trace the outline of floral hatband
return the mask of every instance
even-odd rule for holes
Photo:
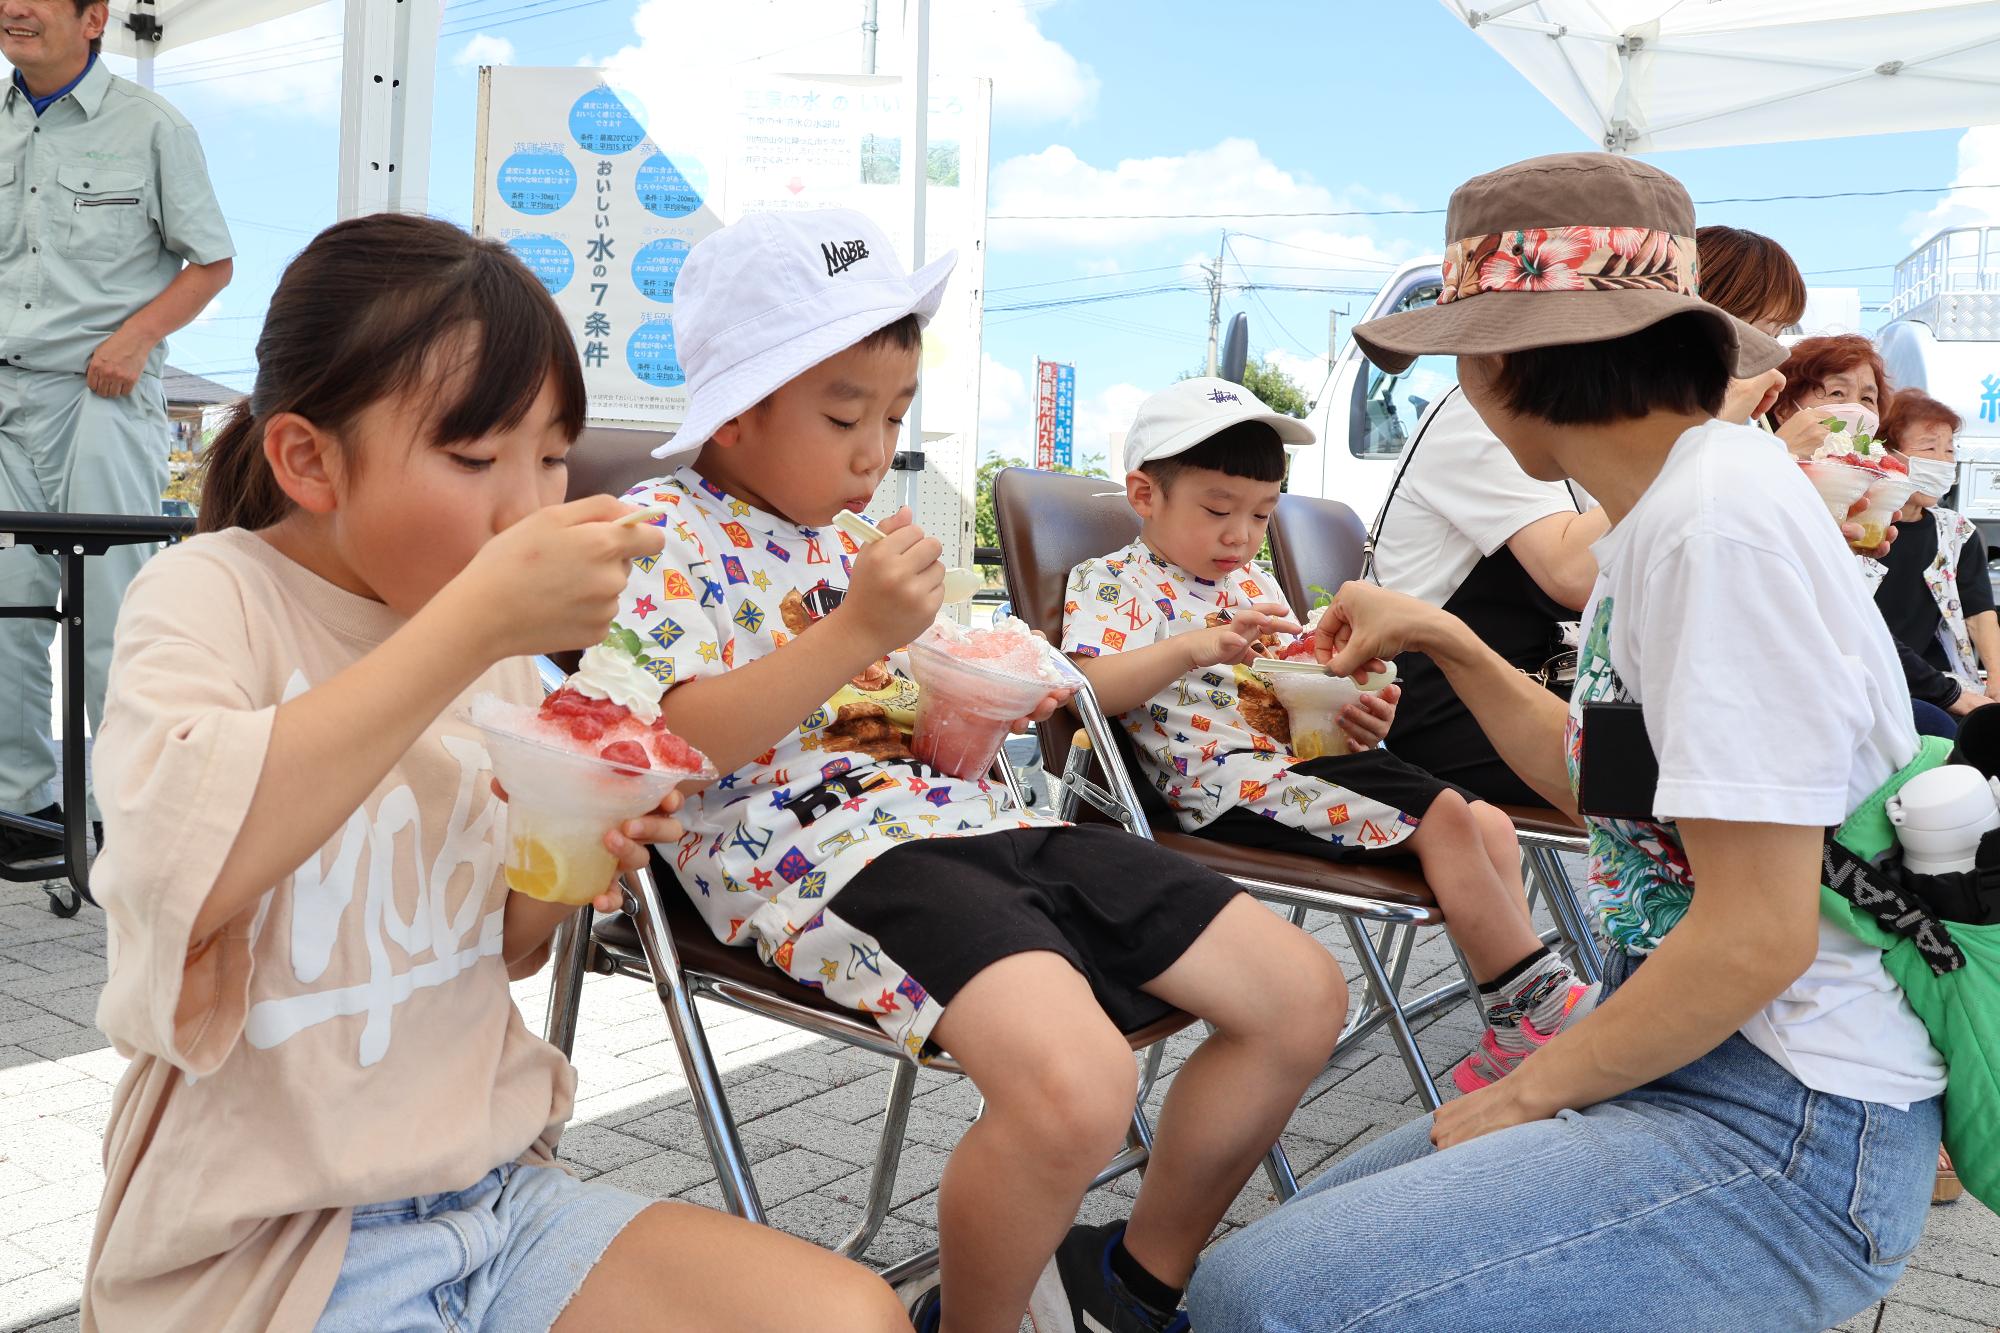
[[[1698,265],[1695,238],[1662,231],[1630,227],[1574,226],[1515,230],[1464,239],[1447,246],[1439,305],[1483,293],[1653,289],[1693,296],[1698,292]]]

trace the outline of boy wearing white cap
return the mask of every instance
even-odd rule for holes
[[[676,333],[690,395],[686,422],[662,455],[700,448],[693,460],[627,496],[667,507],[663,555],[636,563],[619,621],[647,642],[668,725],[708,754],[723,778],[686,801],[687,838],[669,855],[680,881],[714,932],[841,1003],[865,1010],[915,1058],[930,1045],[950,1051],[980,1089],[986,1109],[952,1155],[938,1200],[942,1281],[912,1306],[917,1329],[1014,1331],[1032,1299],[1037,1330],[1185,1328],[1175,1311],[1195,1257],[1331,1050],[1345,1007],[1345,985],[1325,950],[1212,874],[1143,840],[1104,828],[1074,828],[1016,806],[1004,790],[921,766],[907,748],[911,692],[887,659],[930,626],[942,602],[941,547],[899,511],[865,549],[826,525],[840,509],[863,510],[887,473],[918,373],[922,326],[936,309],[952,258],[907,275],[879,231],[857,212],[753,214],[693,248],[676,284]],[[1135,1069],[1123,1035],[1178,1008],[1210,1021],[1215,1033],[1179,1072],[1158,1123],[1153,1158],[1129,1225],[1071,1227],[1084,1189],[1122,1141],[1131,1117]]]
[[[1347,707],[1337,721],[1346,737],[1322,754],[1294,742],[1286,709],[1247,665],[1301,632],[1273,576],[1256,562],[1285,475],[1287,452],[1315,441],[1305,423],[1271,410],[1241,384],[1193,377],[1154,394],[1141,405],[1126,439],[1127,497],[1142,521],[1138,540],[1072,571],[1062,645],[1088,677],[1105,712],[1120,719],[1154,785],[1190,834],[1337,861],[1397,851],[1415,853],[1479,989],[1490,1027],[1451,1075],[1462,1092],[1491,1084],[1593,1007],[1598,993],[1540,942],[1526,907],[1517,837],[1506,814],[1378,747],[1394,717],[1395,685]]]

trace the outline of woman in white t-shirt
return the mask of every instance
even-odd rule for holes
[[[1606,1001],[1492,1087],[1464,1096],[1336,1165],[1290,1204],[1219,1246],[1195,1275],[1190,1311],[1203,1333],[1312,1328],[1826,1329],[1877,1301],[1896,1281],[1923,1228],[1939,1137],[1944,1066],[1876,951],[1818,916],[1823,835],[1916,756],[1917,744],[1894,648],[1814,490],[1768,434],[1715,420],[1732,380],[1753,381],[1783,360],[1779,344],[1696,297],[1692,203],[1671,176],[1629,158],[1577,153],[1522,162],[1461,186],[1450,206],[1444,301],[1357,328],[1364,352],[1392,371],[1421,354],[1457,354],[1466,397],[1530,477],[1577,480],[1603,505],[1611,529],[1593,548],[1600,571],[1584,614],[1576,696],[1567,708],[1436,606],[1364,583],[1343,587],[1318,627],[1332,670],[1412,650],[1432,656],[1510,765],[1560,808],[1575,810],[1579,761],[1589,745],[1593,904],[1610,941]]]
[[[1418,425],[1372,535],[1374,582],[1442,607],[1465,622],[1485,644],[1565,698],[1573,679],[1569,641],[1598,571],[1591,547],[1606,532],[1605,514],[1574,480],[1546,482],[1527,475],[1456,387]],[[1508,767],[1436,665],[1421,654],[1407,654],[1397,662],[1403,690],[1389,742],[1396,753],[1490,801],[1513,805],[1546,806],[1545,799]],[[1697,230],[1703,298],[1772,337],[1802,317],[1807,293],[1800,270],[1779,243],[1759,234],[1721,225]]]

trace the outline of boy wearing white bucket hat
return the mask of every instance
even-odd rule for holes
[[[646,642],[668,726],[704,751],[725,776],[686,802],[686,840],[666,852],[683,887],[720,939],[749,945],[793,979],[867,1013],[913,1057],[944,1048],[979,1086],[986,1110],[953,1154],[939,1197],[942,1285],[916,1294],[917,1329],[1014,1330],[1031,1304],[1037,1330],[1185,1328],[1175,1310],[1195,1257],[1333,1046],[1345,1008],[1345,983],[1320,945],[1243,897],[1229,881],[1121,831],[1072,827],[1016,806],[1003,790],[919,764],[909,752],[911,687],[888,658],[931,626],[942,601],[941,547],[900,511],[865,548],[827,525],[841,509],[864,510],[888,471],[904,413],[916,391],[922,327],[936,309],[953,257],[908,275],[873,222],[853,211],[751,215],[695,245],[677,282],[675,324],[690,395],[686,423],[660,454],[697,455],[626,498],[664,507],[665,551],[635,565],[619,621]],[[1208,1019],[1217,1033],[1181,1070],[1160,1119],[1151,1165],[1129,1226],[1071,1227],[1084,1189],[1122,1142],[1131,1117],[1135,1072],[1124,1036],[1178,1008]]]
[[[1276,655],[1301,629],[1274,576],[1257,561],[1286,471],[1287,452],[1315,441],[1306,423],[1271,410],[1246,387],[1216,378],[1190,378],[1144,400],[1126,437],[1127,499],[1141,519],[1140,536],[1121,549],[1078,565],[1071,575],[1062,646],[1091,681],[1099,702],[1130,734],[1141,765],[1186,832],[1224,842],[1340,861],[1398,852],[1415,853],[1480,993],[1488,1031],[1451,1073],[1461,1092],[1492,1084],[1594,1007],[1597,991],[1538,939],[1526,905],[1518,842],[1507,814],[1380,747],[1393,719],[1398,687],[1363,694],[1321,677],[1269,679],[1248,669],[1254,658]],[[1318,692],[1337,713],[1334,732],[1307,731],[1297,690]]]

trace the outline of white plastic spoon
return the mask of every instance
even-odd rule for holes
[[[946,570],[943,585],[943,603],[956,604],[969,601],[983,583],[976,571],[960,567],[951,567]],[[887,534],[873,523],[850,510],[843,509],[833,517],[832,525],[861,545],[866,545],[882,539]]]

